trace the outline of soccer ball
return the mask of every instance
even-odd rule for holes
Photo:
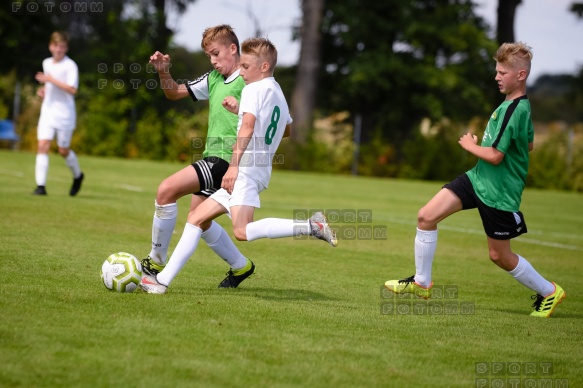
[[[142,276],[142,269],[139,260],[134,256],[128,253],[123,252],[119,252],[111,255],[106,259],[102,266],[101,273],[102,280],[106,288],[112,291],[121,292],[132,292],[137,288]]]

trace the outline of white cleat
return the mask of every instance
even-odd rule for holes
[[[165,294],[168,287],[158,282],[155,275],[149,275],[144,273],[142,278],[138,286],[144,291],[151,294]]]
[[[317,238],[328,242],[332,247],[336,247],[338,244],[338,242],[335,231],[331,229],[327,222],[326,218],[322,212],[315,212],[309,219],[311,230],[310,235]]]

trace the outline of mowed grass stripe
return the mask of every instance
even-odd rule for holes
[[[0,387],[152,386],[169,387],[211,386],[458,387],[477,386],[477,365],[496,363],[552,363],[552,376],[539,372],[534,378],[566,379],[571,387],[583,385],[583,360],[579,355],[582,344],[581,252],[517,240],[512,246],[546,277],[562,285],[568,295],[550,320],[529,318],[531,293],[489,261],[484,234],[463,232],[482,230],[477,211],[461,212],[442,222],[433,273],[436,286],[458,287],[455,302],[473,304],[472,314],[444,314],[415,313],[415,301],[397,301],[381,291],[384,281],[414,274],[413,243],[417,211],[444,183],[275,171],[269,189],[262,194],[262,205],[255,217],[291,217],[304,209],[372,210],[370,224],[342,222],[334,226],[346,229],[374,225],[386,227],[386,239],[344,239],[336,249],[316,240],[284,239],[235,243],[257,266],[257,273],[235,290],[216,289],[228,268],[203,242],[171,286],[167,295],[118,294],[107,291],[98,276],[102,262],[113,252],[127,251],[141,258],[149,252],[154,198],[158,183],[183,164],[79,156],[86,179],[78,197],[68,197],[71,175],[60,157],[51,155],[46,199],[30,195],[34,187],[34,154],[0,151],[0,258],[2,266],[0,273]],[[580,194],[527,189],[522,206],[530,232],[524,237],[551,244],[581,247],[580,232],[583,228]],[[186,221],[189,198],[179,200],[179,217],[170,250],[176,245]],[[410,303],[408,314],[382,314],[398,303]],[[217,220],[232,236],[229,218],[223,216]],[[501,375],[485,374],[490,380]]]

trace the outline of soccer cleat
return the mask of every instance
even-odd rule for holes
[[[242,269],[235,271],[231,269],[226,273],[227,277],[219,284],[218,288],[237,288],[240,283],[248,277],[254,273],[255,267],[254,263],[250,260],[247,260],[247,264]]]
[[[331,229],[327,222],[326,218],[322,212],[316,212],[309,218],[310,228],[310,235],[317,238],[328,242],[332,247],[336,247],[338,244],[338,242],[335,231]]]
[[[154,276],[156,275],[164,269],[165,265],[161,265],[157,263],[149,256],[148,257],[144,259],[141,262],[142,272],[148,275]]]
[[[432,293],[433,282],[426,288],[422,286],[415,282],[414,275],[410,277],[405,279],[399,280],[390,280],[385,283],[385,287],[389,290],[397,294],[411,293],[419,297],[424,299],[428,299],[431,297]]]
[[[73,183],[70,190],[70,196],[74,196],[78,193],[81,188],[81,185],[84,178],[84,174],[82,172],[78,178],[74,178]]]
[[[35,195],[44,195],[46,196],[47,194],[45,186],[39,186],[41,185],[37,186],[35,190],[34,190],[32,194]]]
[[[530,315],[535,317],[539,317],[546,318],[550,317],[553,312],[555,308],[566,296],[566,294],[562,288],[557,284],[553,283],[555,287],[555,291],[549,295],[545,297],[539,294],[533,295],[530,299],[536,299],[532,306],[534,310]]]
[[[140,282],[139,283],[138,287],[144,291],[151,294],[165,294],[168,287],[158,282],[156,276],[152,275],[144,274]]]

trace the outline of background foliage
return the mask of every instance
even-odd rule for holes
[[[321,28],[321,62],[314,123],[304,144],[287,141],[280,150],[286,157],[280,168],[420,179],[449,179],[472,166],[476,160],[458,147],[457,140],[467,129],[480,134],[490,113],[503,100],[495,86],[493,53],[498,44],[488,37],[491,29],[474,11],[476,5],[470,0],[397,1],[348,0],[343,2],[325,1]],[[25,7],[0,9],[0,35],[7,56],[0,63],[0,117],[17,117],[17,130],[22,139],[19,148],[32,151],[36,146],[36,126],[40,104],[35,95],[37,85],[34,79],[43,58],[48,56],[48,37],[53,30],[66,30],[71,36],[70,55],[78,64],[81,72],[79,92],[77,96],[78,124],[73,146],[80,154],[188,161],[200,152],[192,147],[193,139],[205,138],[208,104],[188,100],[168,101],[164,96],[157,76],[147,64],[149,56],[156,50],[171,54],[173,76],[179,83],[195,78],[212,68],[202,52],[192,52],[171,43],[172,33],[165,25],[166,12],[170,9],[182,10],[191,0],[146,0],[94,2],[57,0],[50,13],[43,2],[26,2],[39,4],[37,12],[27,12]],[[583,119],[583,68],[577,75],[541,76],[529,90],[537,134],[529,186],[581,190],[581,123]],[[277,68],[276,76],[289,100],[296,81],[296,67]],[[62,4],[86,8],[88,12],[57,12]],[[19,111],[15,113],[14,94],[17,87],[21,90]],[[362,124],[359,138],[355,140],[354,123],[359,118]],[[91,5],[99,4],[101,8],[93,12]]]

